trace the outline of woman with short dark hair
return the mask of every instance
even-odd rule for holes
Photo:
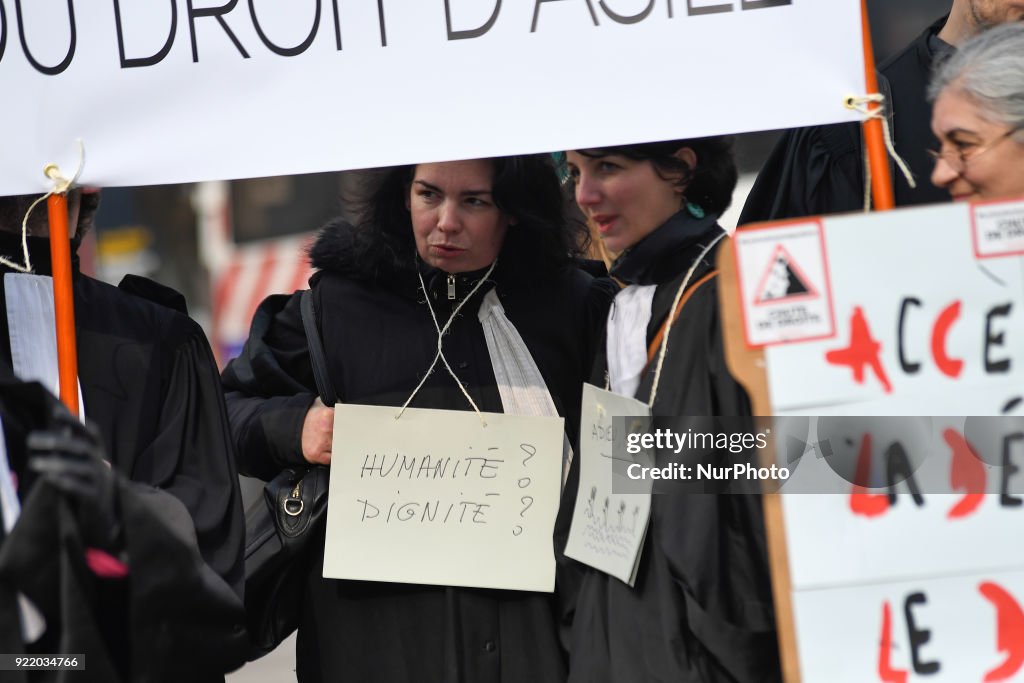
[[[506,412],[496,378],[495,359],[477,312],[497,301],[525,348],[517,350],[517,360],[528,356],[542,379],[529,389],[545,391],[572,436],[578,432],[580,385],[588,374],[609,296],[572,263],[582,227],[566,222],[558,179],[548,156],[524,156],[422,164],[373,173],[355,225],[337,220],[323,229],[309,252],[318,273],[310,280],[315,316],[327,357],[327,371],[341,402],[385,406],[421,408],[470,411],[467,394],[483,412]],[[551,594],[323,579],[323,546],[314,551],[299,616],[297,658],[299,681],[557,682],[565,679],[565,661],[559,642],[557,608]],[[301,317],[299,295],[265,301],[241,357],[226,367],[224,381],[243,472],[269,479],[285,467],[313,463],[330,464],[334,409],[319,402]],[[441,346],[455,379],[443,367],[425,377],[438,349],[438,327],[451,318]]]
[[[568,151],[567,162],[578,205],[611,251],[620,253],[609,270],[622,286],[608,315],[604,349],[600,349],[592,383],[649,404],[654,417],[750,416],[749,398],[729,372],[725,359],[719,315],[715,256],[725,234],[716,219],[729,205],[737,177],[729,137],[715,137]],[[757,494],[714,495],[679,493],[652,496],[649,526],[641,550],[634,588],[596,569],[581,565],[570,642],[570,681],[627,683],[638,680],[721,682],[779,681],[780,677],[761,502]],[[566,529],[575,503],[563,500],[558,527]],[[574,465],[567,492],[577,476]]]

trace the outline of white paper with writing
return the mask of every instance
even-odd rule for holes
[[[612,419],[616,416],[650,416],[650,408],[644,403],[584,383],[581,416],[579,489],[566,551],[566,555],[617,578],[633,587],[650,516],[651,499],[649,479],[647,493],[614,493]],[[653,464],[645,451],[633,456],[619,454],[647,467]]]
[[[409,409],[398,419],[398,408],[336,404],[325,554],[323,576],[330,578],[552,592],[554,588],[555,570],[552,535],[559,502],[564,428],[562,419],[460,411]]]

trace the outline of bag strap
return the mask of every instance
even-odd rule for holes
[[[697,281],[683,294],[675,310],[667,315],[661,326],[649,346],[648,351],[648,364],[650,364],[656,357],[663,338],[668,327],[676,322],[684,306],[699,287],[700,287],[718,274],[718,270],[712,270]]]
[[[328,373],[325,353],[316,322],[311,290],[304,290],[301,294],[300,306],[301,316],[307,340],[307,344],[315,381],[319,395],[324,404],[328,406],[334,406],[337,402],[337,397]]]

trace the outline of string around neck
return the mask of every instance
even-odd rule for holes
[[[448,362],[443,352],[443,338],[463,307],[489,278],[497,265],[496,258],[483,277],[476,283],[467,296],[462,299],[450,315],[443,328],[439,324],[431,299],[421,272],[417,269],[420,286],[437,333],[437,349],[433,360],[423,377],[395,416],[396,420],[400,419],[416,395],[436,368],[437,363],[440,359],[450,375],[480,419],[483,426],[487,426],[486,419]]]
[[[723,231],[703,249],[701,253],[694,261],[688,270],[676,293],[668,313],[669,317],[660,349],[648,405],[653,409],[667,351],[669,338],[674,322],[671,318],[675,314],[676,309],[697,267],[714,246],[728,234]]]

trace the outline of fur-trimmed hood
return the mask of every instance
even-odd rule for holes
[[[378,231],[358,227],[340,217],[327,223],[319,232],[308,253],[312,266],[322,271],[334,272],[354,279],[376,281],[393,277],[399,273],[416,272],[412,245],[396,245],[385,235]]]

